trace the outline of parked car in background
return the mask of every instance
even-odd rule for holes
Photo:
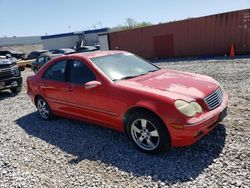
[[[36,106],[41,117],[46,120],[50,119],[55,115],[85,120],[103,125],[117,130],[126,132],[131,141],[141,150],[148,153],[164,152],[170,149],[170,147],[185,146],[193,144],[216,127],[217,123],[223,120],[226,115],[228,98],[224,90],[220,87],[219,83],[212,78],[207,76],[184,72],[180,72],[172,70],[162,70],[156,66],[130,53],[122,51],[98,51],[87,53],[77,53],[58,57],[44,65],[36,75],[27,78],[27,92],[32,101]]]
[[[63,48],[61,49],[56,49],[48,51],[51,52],[53,54],[66,54],[75,52],[76,51],[70,48]]]
[[[36,60],[32,62],[31,67],[32,70],[36,73],[44,64],[50,60],[63,55],[64,54],[57,54],[45,53],[43,54],[36,59]]]
[[[33,61],[41,55],[45,53],[49,53],[49,51],[47,50],[37,50],[39,51],[34,51],[30,52],[30,53],[25,60],[18,61],[17,64],[20,70],[24,70],[26,68],[24,67],[28,67],[30,68]]]
[[[30,52],[30,53],[27,57],[28,61],[30,59],[36,59],[37,58],[44,53],[47,53],[49,51],[47,50],[37,50],[39,51],[34,51]]]
[[[7,59],[0,59],[0,91],[3,90],[10,89],[12,93],[17,93],[21,91],[22,85],[22,79],[21,74],[16,64],[17,63]]]
[[[1,51],[0,52],[0,56],[6,56],[6,58],[10,58],[13,57],[17,59],[25,59],[26,57],[24,52],[19,52],[7,50],[3,50]]]
[[[78,47],[80,48],[76,49],[76,52],[88,52],[100,50],[96,47],[94,46],[81,46],[83,47]]]
[[[20,60],[16,62],[18,67],[19,67],[19,70],[25,70],[25,67],[29,67],[30,68],[32,63],[34,60],[35,59],[31,59],[29,60]]]

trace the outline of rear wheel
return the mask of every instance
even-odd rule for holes
[[[48,104],[45,99],[44,99],[41,97],[39,97],[36,101],[36,105],[39,113],[41,117],[45,120],[49,120],[53,118],[53,114]]]
[[[150,113],[146,112],[137,112],[128,117],[127,126],[127,132],[130,139],[135,145],[138,148],[142,151],[146,153],[149,153],[154,154],[152,153],[167,152],[170,148],[170,144],[169,135],[162,121],[156,116]]]

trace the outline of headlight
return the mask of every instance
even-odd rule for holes
[[[185,101],[181,100],[176,100],[175,103],[175,107],[182,113],[187,116],[192,117],[197,113],[201,113],[202,111],[202,109],[200,105],[196,102],[191,102],[189,103]]]

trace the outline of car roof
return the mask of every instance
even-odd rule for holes
[[[32,52],[35,53],[33,52],[37,53],[37,52],[41,53],[48,52],[48,50],[34,50],[36,51],[31,51],[32,54]]]
[[[76,51],[74,49],[68,48],[62,48],[58,50],[69,50]]]
[[[95,49],[97,47],[93,46],[82,46],[77,49]]]
[[[100,51],[86,52],[82,52],[71,54],[69,54],[69,56],[74,57],[78,57],[82,56],[89,59],[99,57],[111,55],[116,54],[125,53],[129,53],[125,51],[115,50],[111,50],[109,51]]]
[[[53,58],[65,55],[63,54],[48,54],[49,57]]]
[[[45,52],[47,53],[44,53],[38,57],[42,57],[47,56],[53,58],[65,55],[63,54],[53,54],[49,52]]]

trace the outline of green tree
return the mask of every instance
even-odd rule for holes
[[[125,22],[122,26],[122,24],[120,24],[112,28],[112,31],[118,31],[132,29],[144,27],[152,25],[152,23],[144,21],[142,22],[136,22],[135,19],[131,18],[126,18]]]

